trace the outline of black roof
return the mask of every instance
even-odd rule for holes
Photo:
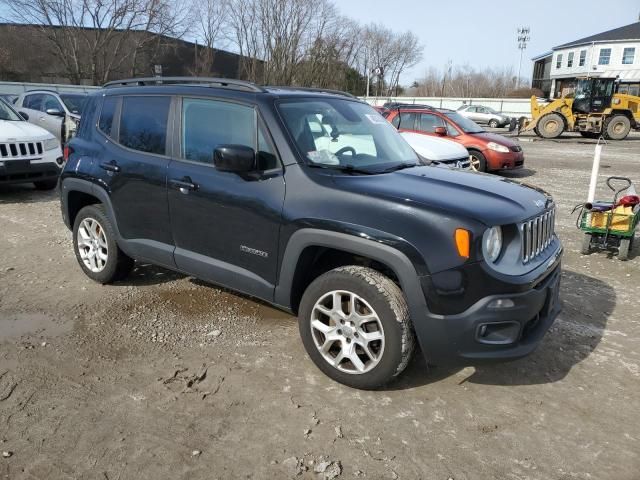
[[[590,36],[564,44],[554,47],[554,50],[574,46],[582,45],[597,42],[631,40],[640,40],[640,22],[635,22],[635,23]]]

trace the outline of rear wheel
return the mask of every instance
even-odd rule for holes
[[[316,366],[332,379],[354,388],[373,389],[383,386],[403,371],[412,356],[415,340],[405,298],[399,287],[391,280],[376,270],[359,266],[338,267],[320,276],[309,285],[302,298],[299,311],[299,330],[305,349]]]
[[[620,242],[618,254],[618,259],[624,261],[628,260],[632,245],[632,239],[630,238],[624,238],[620,240]]]
[[[563,133],[565,126],[563,117],[557,113],[550,113],[545,115],[538,121],[537,128],[538,132],[541,137],[549,139],[553,139],[559,137]]]
[[[626,138],[630,132],[631,124],[630,119],[623,115],[616,115],[606,119],[604,123],[604,135],[606,139],[615,140],[622,140]]]
[[[487,170],[487,165],[485,156],[480,152],[476,150],[469,151],[471,162],[471,169],[475,171],[486,172]]]
[[[38,181],[34,182],[34,185],[37,190],[51,190],[57,187],[57,179],[50,179],[52,180],[48,180]]]
[[[586,255],[590,254],[591,252],[591,243],[592,239],[591,234],[587,233],[585,233],[582,239],[581,248],[581,254]]]
[[[104,284],[110,283],[123,278],[130,272],[135,262],[120,250],[116,242],[115,230],[102,205],[91,205],[81,209],[74,222],[73,237],[74,250],[79,264],[86,275],[95,281]]]

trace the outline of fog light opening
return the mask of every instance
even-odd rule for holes
[[[64,158],[63,157],[59,157],[56,159],[56,163],[59,165],[63,165],[64,162]]]
[[[487,308],[492,309],[506,309],[515,307],[515,304],[513,300],[506,298],[502,299],[497,299],[490,302]]]

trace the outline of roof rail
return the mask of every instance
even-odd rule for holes
[[[285,90],[293,90],[313,92],[322,93],[326,93],[343,96],[351,98],[358,98],[353,95],[347,92],[342,91],[333,89],[318,88],[312,87],[283,86],[282,86],[269,86],[266,88]]]
[[[140,78],[134,78],[111,81],[103,85],[103,88],[107,88],[133,86],[160,85],[171,84],[177,85],[184,84],[195,84],[224,87],[248,90],[255,92],[266,92],[265,89],[250,82],[235,79],[200,77],[144,77]]]
[[[397,109],[402,108],[409,109],[413,108],[414,109],[422,109],[435,110],[435,108],[429,105],[421,104],[398,103],[397,103],[393,102],[390,106],[384,108],[391,109]]]

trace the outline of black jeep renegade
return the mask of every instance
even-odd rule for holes
[[[557,315],[562,246],[554,232],[555,208],[552,199],[540,191],[496,176],[454,170],[421,161],[391,125],[368,105],[343,93],[296,88],[262,87],[239,81],[215,79],[157,78],[113,82],[88,99],[78,134],[65,148],[67,162],[61,177],[62,214],[73,235],[74,249],[81,268],[91,279],[108,284],[128,274],[135,260],[150,262],[256,297],[298,315],[300,334],[309,356],[322,371],[339,382],[359,388],[377,388],[402,372],[412,355],[416,338],[429,362],[471,364],[489,359],[513,359],[532,353]]]

